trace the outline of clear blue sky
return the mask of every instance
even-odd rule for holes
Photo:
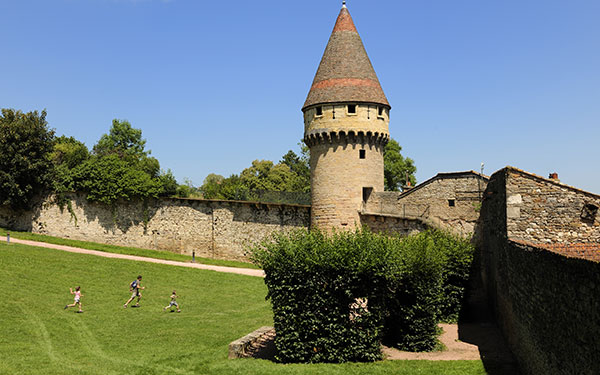
[[[113,118],[126,119],[142,130],[148,147],[164,169],[170,168],[181,183],[186,176],[198,186],[211,171],[226,176],[248,167],[254,159],[279,160],[290,148],[296,151],[304,130],[301,109],[342,3],[336,0],[270,1],[115,0],[0,0],[2,48],[0,54],[0,107],[27,111],[47,108],[49,125],[61,135],[73,136],[92,147],[110,127]],[[558,172],[562,182],[600,194],[600,0],[506,0],[502,1],[456,0],[371,1],[348,0],[349,9],[392,108],[390,133],[403,146],[403,154],[416,160],[418,181],[423,181],[439,172],[477,170],[483,161],[486,175],[508,164],[546,177],[551,172]]]

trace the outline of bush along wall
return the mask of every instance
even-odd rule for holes
[[[438,335],[437,322],[460,310],[460,301],[466,282],[472,251],[468,243],[441,232],[429,232],[407,238],[391,237],[372,233],[365,229],[354,232],[343,232],[326,235],[320,232],[302,230],[287,234],[278,233],[250,249],[251,259],[265,270],[265,281],[273,308],[276,335],[277,359],[283,362],[327,362],[374,361],[381,358],[380,344],[383,339],[404,350],[421,351],[434,349]],[[447,291],[452,293],[451,297],[445,296]],[[455,257],[466,257],[459,261]]]

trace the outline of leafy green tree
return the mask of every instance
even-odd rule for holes
[[[50,156],[54,166],[53,189],[57,197],[59,204],[63,205],[66,201],[64,193],[75,190],[75,180],[74,178],[75,172],[84,162],[90,158],[90,154],[88,148],[81,142],[72,137],[66,137],[64,135],[55,139],[53,150]]]
[[[128,121],[121,121],[114,119],[109,134],[104,134],[93,148],[93,155],[80,166],[72,171],[74,189],[86,191],[89,200],[112,204],[119,199],[129,200],[135,198],[144,198],[175,195],[177,189],[177,183],[171,171],[161,171],[158,160],[149,156],[150,152],[145,150],[146,141],[142,137],[142,131],[132,127]]]
[[[12,109],[3,109],[0,118],[0,205],[9,205],[16,209],[29,207],[35,195],[43,192],[51,187],[53,168],[50,156],[53,148],[54,131],[48,128],[45,110],[40,113],[36,111],[25,113]]]
[[[72,169],[81,164],[90,157],[89,151],[85,144],[77,140],[73,137],[66,137],[64,135],[55,139],[52,153],[51,154],[51,158],[55,166],[64,166],[69,169]]]
[[[283,156],[280,163],[288,166],[292,172],[296,175],[294,181],[290,185],[291,191],[298,192],[310,192],[310,168],[308,160],[308,147],[303,144],[302,155],[299,156],[291,150]]]
[[[256,160],[252,162],[252,166],[243,170],[240,176],[241,182],[250,190],[279,191],[290,191],[295,181],[295,174],[291,171],[290,167],[285,164],[275,164],[271,161],[267,160]]]
[[[151,151],[145,151],[146,140],[142,138],[142,133],[141,129],[133,128],[127,120],[123,120],[113,119],[111,128],[108,134],[103,135],[93,149],[95,155],[100,156],[104,156],[109,154],[116,153],[122,158],[128,156],[132,156],[139,160],[144,156],[148,156]]]
[[[398,191],[405,187],[407,179],[413,186],[416,184],[415,172],[416,174],[416,167],[413,160],[409,158],[404,158],[400,153],[402,149],[398,142],[391,138],[384,149],[384,168],[385,190],[392,191]]]
[[[225,179],[223,176],[217,174],[211,173],[204,180],[203,184],[200,188],[200,191],[205,199],[223,199],[221,194],[222,184]]]

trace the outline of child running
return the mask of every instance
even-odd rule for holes
[[[77,313],[83,313],[82,309],[81,300],[82,295],[80,290],[80,286],[75,287],[75,293],[72,288],[69,288],[72,295],[74,295],[74,303],[69,305],[65,305],[64,309],[66,309],[70,307],[75,307],[77,304],[79,307],[79,311],[78,309]]]
[[[133,281],[130,285],[130,292],[132,292],[132,294],[129,300],[125,303],[123,307],[127,308],[128,304],[136,297],[137,297],[137,301],[136,305],[133,306],[135,307],[139,307],[139,303],[141,298],[141,295],[140,290],[146,289],[145,288],[141,286],[142,275],[139,275],[136,280]]]
[[[181,312],[181,311],[177,302],[176,301],[177,297],[176,292],[174,289],[171,296],[170,295],[171,300],[169,305],[163,308],[164,311],[174,306],[177,308],[177,312]]]

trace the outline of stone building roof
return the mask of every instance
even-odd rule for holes
[[[433,177],[423,182],[408,190],[403,191],[398,197],[398,200],[412,193],[437,180],[444,179],[452,179],[466,177],[477,177],[489,182],[489,176],[484,175],[480,173],[470,170],[471,171],[455,172],[445,172],[439,173]]]
[[[359,35],[351,17],[344,4],[340,12],[302,110],[310,106],[318,104],[346,102],[358,102],[380,104],[390,107]]]
[[[511,166],[507,166],[502,169],[494,173],[497,173],[503,170],[507,172],[510,171],[538,180],[551,183],[576,192],[582,193],[588,196],[595,198],[600,198],[600,195],[563,183],[560,180],[548,178],[543,177],[530,172],[525,171],[521,169]]]

